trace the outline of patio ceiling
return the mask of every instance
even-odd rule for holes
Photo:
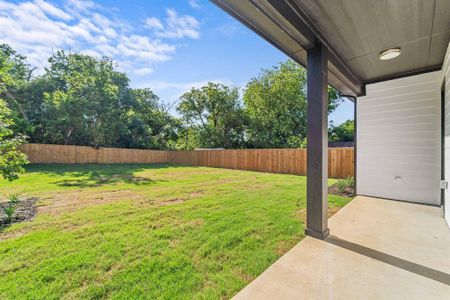
[[[329,61],[328,65],[329,83],[346,95],[360,96],[365,94],[365,84],[392,79],[398,77],[440,69],[449,40],[450,28],[450,0],[404,0],[400,1],[382,0],[212,0],[219,6],[299,63],[306,67],[306,52],[316,44],[321,43],[329,49]],[[402,55],[392,60],[383,61],[378,58],[380,51],[395,47],[401,47]]]

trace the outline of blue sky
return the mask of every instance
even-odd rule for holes
[[[46,64],[46,60],[55,49],[64,49],[99,56],[105,55],[111,57],[118,62],[120,70],[128,73],[133,87],[149,87],[166,103],[176,101],[181,94],[193,87],[199,87],[209,81],[220,82],[231,85],[242,87],[263,68],[269,68],[287,59],[285,55],[214,5],[207,0],[132,0],[128,1],[118,0],[70,0],[54,1],[46,0],[8,1],[0,0],[0,42],[7,42],[17,50],[28,57],[31,64],[42,70]],[[353,105],[348,101],[329,117],[337,124],[353,117]]]

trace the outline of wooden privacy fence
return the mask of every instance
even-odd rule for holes
[[[21,146],[21,151],[27,155],[30,163],[57,164],[71,164],[94,163],[102,164],[115,163],[163,163],[167,162],[167,151],[144,150],[138,149],[110,148],[101,148],[97,149],[92,147],[84,146],[61,145],[41,144],[25,144]]]
[[[306,149],[246,149],[244,150],[205,150],[183,151],[170,151],[168,154],[168,161],[173,163],[213,167],[244,170],[249,170],[273,173],[278,173],[302,175],[306,175],[306,164],[307,160]],[[330,148],[328,155],[328,175],[332,178],[344,178],[354,175],[354,152],[353,148]]]
[[[129,149],[113,148],[104,148],[96,149],[91,147],[81,146],[34,144],[26,144],[21,146],[21,150],[27,155],[31,163],[63,163],[67,164],[88,163],[173,163],[191,165],[266,172],[302,175],[306,175],[306,166],[307,158],[305,149],[253,149],[231,150],[204,150],[182,151],[164,151]],[[328,155],[328,176],[332,178],[345,178],[349,176],[354,176],[354,148],[330,148]]]

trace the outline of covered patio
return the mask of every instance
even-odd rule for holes
[[[450,298],[450,208],[450,197],[448,186],[450,175],[450,0],[410,0],[400,1],[378,0],[212,0],[219,6],[308,70],[307,224],[305,232],[308,236],[235,297],[238,299],[330,299],[378,298],[445,299]],[[327,84],[337,89],[342,96],[354,102],[356,135],[355,148],[356,192],[358,196],[347,206],[329,220],[327,216],[327,128]]]
[[[324,240],[307,237],[276,262],[254,281],[236,295],[234,299],[395,299],[448,299],[450,294],[450,236],[446,222],[442,218],[440,208],[435,207],[362,196],[358,196],[329,220],[331,234]]]

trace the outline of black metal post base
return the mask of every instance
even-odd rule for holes
[[[312,237],[323,240],[329,236],[330,230],[328,229],[324,230],[326,231],[320,232],[316,231],[306,228],[305,230],[305,234]]]

